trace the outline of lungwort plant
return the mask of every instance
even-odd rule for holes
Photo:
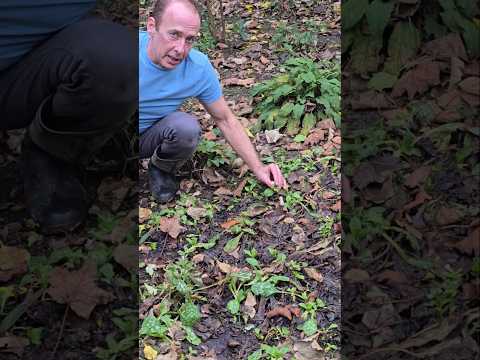
[[[262,83],[253,88],[252,95],[259,96],[260,100],[255,110],[260,115],[258,121],[253,130],[258,131],[265,129],[269,130],[286,128],[286,132],[290,135],[300,134],[307,135],[310,129],[314,127],[319,120],[326,118],[332,118],[338,127],[340,123],[340,69],[338,63],[326,62],[317,63],[309,59],[303,58],[296,58],[287,60],[283,66],[285,73]]]

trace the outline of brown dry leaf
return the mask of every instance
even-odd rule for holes
[[[468,77],[462,81],[458,84],[461,90],[470,94],[478,96],[480,92],[480,77]]]
[[[463,61],[456,57],[452,57],[451,60],[451,73],[449,81],[449,89],[452,89],[457,83],[461,81],[463,74],[463,70],[465,65]]]
[[[239,223],[238,220],[234,219],[229,219],[231,220],[228,220],[220,225],[223,229],[228,229],[233,226]]]
[[[429,166],[422,166],[414,171],[410,174],[408,176],[405,181],[405,185],[408,187],[413,188],[418,186],[425,181],[430,174],[433,167]]]
[[[353,110],[359,110],[380,109],[388,109],[392,108],[392,103],[387,98],[385,94],[377,92],[372,90],[373,91],[368,91],[360,93],[351,100],[351,105]]]
[[[259,59],[262,64],[265,65],[269,63],[270,61],[269,59],[262,55],[261,57],[260,55],[260,59]]]
[[[317,128],[312,130],[305,140],[304,143],[305,146],[309,146],[318,144],[319,142],[324,140],[325,138],[325,130],[323,129]]]
[[[336,194],[330,191],[326,191],[322,193],[322,199],[326,200],[330,199],[335,198]]]
[[[305,268],[304,270],[307,275],[311,278],[319,283],[322,283],[324,279],[322,274],[315,269],[313,268]]]
[[[463,215],[460,211],[454,208],[446,207],[447,206],[444,206],[440,207],[435,216],[435,220],[438,225],[442,226],[449,225],[457,223],[462,219]]]
[[[370,276],[368,272],[364,270],[360,269],[351,269],[347,271],[346,271],[344,276],[344,280],[345,280],[352,283],[369,281],[370,280]]]
[[[222,273],[229,274],[236,272],[238,272],[240,269],[234,266],[227,263],[221,262],[217,260],[216,263],[217,266]]]
[[[206,212],[204,208],[196,207],[191,207],[187,209],[187,214],[195,220],[198,220],[203,217],[206,216]]]
[[[5,337],[0,337],[0,353],[15,353],[19,358],[23,354],[25,347],[29,346],[29,341],[27,338],[16,336],[7,336]]]
[[[236,78],[228,78],[223,81],[224,86],[229,86],[233,85],[240,86],[249,87],[255,83],[255,79],[253,78],[242,79]]]
[[[149,219],[152,213],[152,210],[148,209],[149,208],[144,208],[140,207],[139,210],[139,223],[141,224],[145,222],[145,221]]]
[[[468,255],[474,254],[476,256],[480,256],[480,226],[476,226],[465,239],[451,246]]]
[[[245,302],[243,304],[243,309],[252,320],[254,318],[256,314],[256,310],[255,307],[257,303],[255,296],[250,292],[248,292]]]
[[[323,360],[326,358],[325,357],[324,353],[313,348],[313,341],[312,343],[304,341],[296,341],[294,344],[293,348],[295,357],[295,359],[300,360]]]
[[[426,193],[426,192],[422,190],[418,192],[417,192],[414,200],[407,204],[403,207],[403,211],[408,211],[422,204],[431,199],[431,196]]]
[[[203,171],[201,176],[204,183],[207,184],[215,186],[219,186],[219,184],[225,181],[225,178],[220,174],[216,171],[211,168],[207,167]]]
[[[430,61],[418,65],[404,74],[395,85],[392,91],[392,97],[400,97],[405,92],[407,92],[409,100],[413,99],[416,94],[422,94],[428,90],[432,86],[438,85],[440,82],[440,67],[438,62]]]
[[[110,209],[112,212],[117,212],[121,205],[131,188],[135,183],[130,178],[125,177],[120,180],[110,177],[104,179],[100,185],[97,190],[98,198],[99,202]]]
[[[233,192],[229,189],[225,187],[219,187],[214,193],[214,195],[221,196],[221,195],[228,196],[232,196],[233,194]]]
[[[242,180],[232,194],[236,197],[240,197],[243,190],[247,182],[247,180],[246,179]]]
[[[271,317],[281,316],[291,321],[292,319],[292,314],[288,305],[286,306],[278,306],[267,312],[266,315],[267,318],[273,318]]]
[[[386,270],[384,271],[375,277],[380,281],[385,281],[393,283],[408,283],[408,280],[405,274],[397,271],[390,270]]]
[[[330,118],[326,118],[317,123],[316,128],[323,130],[336,129],[336,126],[334,121]]]
[[[50,287],[47,289],[47,293],[57,302],[63,304],[67,304],[76,314],[85,319],[89,318],[92,311],[96,305],[105,304],[113,300],[113,295],[106,291],[100,288],[95,284],[96,276],[96,264],[92,262],[85,262],[81,269],[74,271],[69,271],[63,267],[58,267],[54,268],[50,275],[49,280]]]
[[[20,248],[5,246],[0,246],[0,282],[5,282],[10,280],[14,276],[22,274],[26,272],[28,267],[27,265],[30,255],[26,250]]]
[[[133,272],[138,269],[139,260],[138,247],[133,245],[122,244],[117,246],[113,252],[113,256],[116,262],[123,266],[127,271]]]
[[[179,218],[175,216],[170,218],[164,217],[163,216],[160,220],[160,230],[165,233],[168,233],[172,238],[176,239],[180,233],[184,230],[184,227],[180,225]]]
[[[450,34],[444,37],[433,40],[425,44],[424,48],[424,52],[432,56],[436,59],[448,60],[452,57],[456,57],[462,59],[467,59],[466,51],[461,36],[457,33],[453,33],[455,34]]]

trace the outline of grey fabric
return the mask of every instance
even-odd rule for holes
[[[96,18],[89,18],[68,26],[57,33],[37,47],[16,64],[0,72],[0,129],[26,128],[32,121],[38,108],[46,98],[51,97],[50,112],[44,120],[48,122],[49,128],[61,131],[88,131],[109,128],[112,124],[123,123],[131,118],[138,106],[138,57],[137,53],[138,43],[134,32],[120,25]]]
[[[140,157],[145,158],[152,157],[156,149],[156,163],[161,160],[178,161],[186,160],[192,156],[197,146],[200,139],[201,131],[197,118],[189,114],[181,112],[175,112],[156,122],[156,123],[140,135]]]

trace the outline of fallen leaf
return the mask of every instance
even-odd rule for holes
[[[351,269],[347,271],[346,271],[344,275],[344,280],[345,280],[352,283],[363,282],[370,280],[370,276],[368,272],[364,270],[360,269]]]
[[[227,263],[221,262],[217,260],[216,263],[217,266],[221,272],[228,275],[229,274],[240,271],[239,270],[237,267],[236,267]]]
[[[152,210],[148,209],[149,208],[144,208],[140,207],[139,210],[139,223],[143,223],[150,218],[151,214],[152,214]]]
[[[243,309],[252,320],[255,317],[256,313],[255,304],[256,306],[257,302],[255,296],[250,292],[248,292],[245,302],[243,304]]]
[[[231,220],[228,220],[220,225],[223,229],[228,229],[233,226],[239,223],[238,220],[234,219],[229,219]]]
[[[465,60],[467,59],[466,51],[460,34],[456,33],[452,33],[448,35],[441,38],[436,39],[426,43],[423,49],[425,53],[430,55],[437,59],[444,60],[448,60],[452,57],[456,57]]]
[[[220,196],[224,195],[225,196],[232,196],[233,194],[233,193],[230,189],[223,187],[219,187],[214,193],[214,195]]]
[[[27,265],[30,255],[26,250],[19,248],[7,246],[0,246],[0,281],[3,282],[9,281],[14,276],[22,274],[26,272],[28,267]]]
[[[234,191],[233,193],[235,197],[240,197],[244,187],[246,185],[247,181],[247,179],[243,179],[245,180],[242,180]]]
[[[195,220],[198,220],[203,217],[206,216],[206,212],[204,208],[196,207],[191,207],[187,209],[187,214]]]
[[[262,55],[261,57],[260,55],[260,59],[259,59],[262,64],[265,65],[269,63],[270,61],[270,60]]]
[[[29,345],[29,341],[27,338],[16,336],[7,336],[5,337],[0,337],[0,353],[13,353],[20,357],[23,354],[25,347]]]
[[[480,92],[480,77],[468,77],[459,83],[458,85],[462,91],[478,96]]]
[[[431,198],[432,197],[422,190],[418,192],[417,192],[414,200],[407,204],[403,207],[403,211],[408,211],[418,206],[431,199]]]
[[[476,256],[480,256],[480,226],[476,226],[465,239],[451,246],[452,247],[457,249],[463,253],[469,255],[473,254]]]
[[[404,74],[395,85],[392,92],[392,97],[400,97],[406,91],[409,99],[413,99],[416,94],[422,94],[427,91],[431,87],[440,84],[440,65],[436,62],[430,61],[418,65]]]
[[[131,179],[125,177],[121,179],[117,179],[110,177],[106,177],[101,183],[97,190],[98,197],[98,201],[105,206],[109,208],[112,212],[117,212],[134,183]]]
[[[249,87],[255,83],[255,79],[253,78],[242,79],[236,78],[228,78],[223,81],[224,86],[229,86],[233,85],[240,86]]]
[[[144,350],[144,356],[146,360],[156,360],[158,353],[154,348],[148,345],[145,345]]]
[[[406,177],[405,184],[407,187],[414,188],[418,186],[422,183],[427,179],[431,172],[432,168],[431,166],[423,166],[415,170],[410,174]]]
[[[132,273],[138,269],[139,259],[138,246],[132,245],[122,244],[117,246],[113,252],[113,256],[116,262],[123,266],[126,270],[132,272]]]
[[[168,233],[172,238],[176,239],[180,233],[184,230],[184,227],[180,225],[179,219],[175,216],[170,218],[164,217],[163,216],[160,220],[160,230],[165,233]]]
[[[275,317],[277,316],[281,316],[291,321],[292,319],[292,315],[288,306],[278,306],[274,308],[266,313],[266,317],[269,318]]]
[[[305,140],[304,143],[305,146],[317,145],[319,142],[324,140],[325,138],[325,130],[323,129],[318,128],[311,130],[310,133]]]
[[[55,267],[51,273],[49,279],[50,286],[46,292],[51,296],[53,300],[59,303],[68,305],[76,314],[85,319],[88,319],[95,306],[101,304],[106,304],[113,299],[113,295],[106,291],[100,288],[95,284],[96,276],[96,264],[92,262],[85,262],[81,269],[73,271],[69,271],[63,267]]]
[[[283,135],[277,130],[279,129],[275,129],[271,130],[265,130],[265,136],[268,144],[276,143]]]
[[[326,358],[325,357],[324,353],[313,348],[311,343],[306,341],[296,341],[294,344],[293,348],[295,357],[295,359],[300,360],[323,360]]]
[[[463,215],[460,211],[454,208],[449,207],[445,206],[441,206],[437,212],[436,211],[435,219],[436,223],[441,226],[449,225],[457,223],[462,219]]]
[[[305,268],[304,270],[307,275],[314,280],[315,280],[319,283],[322,283],[324,279],[322,274],[315,269],[313,268]]]

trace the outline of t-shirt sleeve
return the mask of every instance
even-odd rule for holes
[[[220,83],[216,72],[214,68],[208,60],[204,70],[204,78],[203,85],[201,92],[198,96],[198,99],[203,103],[207,104],[207,105],[212,103],[219,99],[222,95],[222,91]]]

